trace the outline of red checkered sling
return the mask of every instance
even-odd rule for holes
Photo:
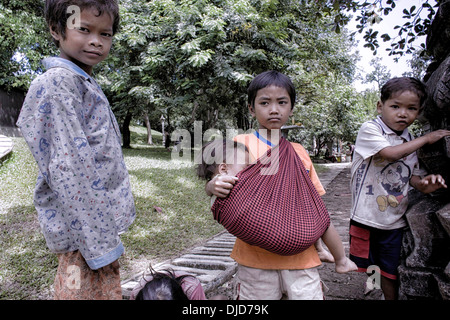
[[[226,228],[229,232],[248,244],[258,246],[271,252],[281,255],[293,255],[301,252],[308,248],[318,240],[331,224],[328,212],[321,198],[311,181],[302,162],[292,146],[286,139],[281,138],[279,145],[270,150],[254,164],[249,166],[238,174],[239,180],[233,188],[228,197],[216,199],[211,209],[215,219]],[[267,167],[268,159],[275,160],[277,150],[279,154],[279,168],[269,175],[261,175],[261,170]]]

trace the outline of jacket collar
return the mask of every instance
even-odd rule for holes
[[[59,57],[51,57],[43,60],[42,62],[45,68],[48,69],[55,67],[60,67],[68,69],[83,77],[87,80],[91,80],[93,78],[87,74],[87,73],[74,63],[66,59]]]

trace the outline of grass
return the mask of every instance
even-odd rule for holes
[[[26,144],[22,138],[14,138],[14,151],[0,165],[0,289],[0,299],[37,299],[42,298],[49,294],[49,287],[53,280],[57,261],[55,256],[49,253],[39,227],[33,203],[33,191],[37,175],[37,167]]]
[[[224,229],[213,220],[209,207],[209,200],[204,191],[204,182],[196,177],[193,163],[170,159],[172,155],[161,146],[161,133],[153,132],[153,140],[157,146],[146,146],[146,129],[139,127],[132,127],[132,148],[123,150],[126,164],[128,169],[137,211],[136,221],[122,237],[126,252],[120,259],[122,280],[124,280],[147,268],[149,264],[155,264],[176,256],[187,249],[202,242]],[[0,163],[0,299],[49,299],[57,267],[57,256],[48,250],[39,226],[33,202],[33,192],[37,174],[37,166],[23,138],[14,138],[14,148],[12,153]],[[155,210],[154,206],[162,208],[161,214]],[[324,170],[317,166],[317,171]]]

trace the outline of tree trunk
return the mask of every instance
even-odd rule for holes
[[[132,118],[132,114],[128,111],[123,123],[123,130],[122,134],[123,136],[123,148],[131,148],[131,136],[129,126],[131,122]]]
[[[149,145],[153,145],[152,138],[151,125],[149,120],[148,113],[146,110],[144,113],[144,119],[147,130],[147,144]]]

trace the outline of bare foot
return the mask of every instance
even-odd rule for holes
[[[357,271],[358,268],[356,264],[348,258],[346,257],[341,260],[343,261],[336,262],[336,264],[335,269],[337,273],[347,273],[353,271]]]
[[[319,249],[317,252],[319,257],[322,262],[326,262],[333,263],[335,262],[334,258],[330,252],[322,248],[323,249],[319,251]]]

